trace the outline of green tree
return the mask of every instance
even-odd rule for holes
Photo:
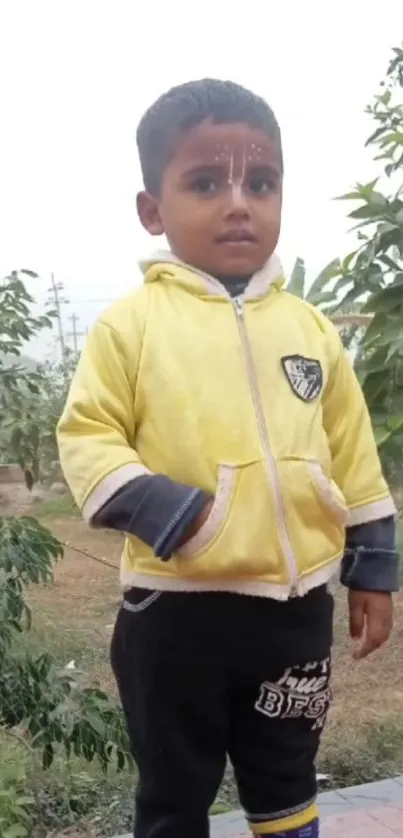
[[[31,487],[34,482],[59,476],[56,436],[56,426],[62,410],[76,363],[75,353],[68,351],[63,362],[36,364],[21,354],[22,346],[42,330],[50,327],[56,314],[51,311],[40,317],[33,317],[31,312],[34,301],[24,283],[24,278],[34,279],[37,275],[30,271],[13,272],[0,283],[0,309],[1,313],[0,340],[0,462],[16,462],[23,468],[27,484]]]
[[[31,584],[52,582],[53,564],[63,556],[62,546],[52,533],[31,517],[0,516],[0,730],[25,742],[29,750],[40,755],[44,770],[51,765],[57,749],[63,748],[67,759],[72,754],[90,761],[97,757],[105,771],[111,760],[116,760],[118,767],[123,768],[129,759],[122,713],[97,687],[88,687],[81,673],[64,669],[48,653],[37,656],[16,649],[16,635],[29,630],[31,616],[25,589]],[[43,437],[41,426],[44,411],[37,408],[47,382],[46,371],[29,372],[18,364],[24,343],[52,324],[49,315],[34,317],[31,313],[32,298],[26,288],[21,274],[14,272],[0,282],[0,353],[2,357],[15,356],[18,362],[10,367],[0,360],[0,436],[3,453],[12,449],[24,473],[28,487],[32,487],[39,474],[40,448]],[[21,777],[17,783],[3,776],[0,764],[0,833],[3,838],[23,838],[33,833],[30,815],[33,801],[23,793]],[[23,725],[24,737],[14,731],[18,725]],[[34,278],[34,273],[25,271],[25,275]],[[64,377],[59,394],[65,385]]]
[[[24,472],[27,485],[31,487],[39,475],[39,460],[40,428],[34,413],[30,411],[30,406],[35,396],[39,394],[43,381],[42,377],[39,373],[27,370],[20,362],[24,344],[34,337],[42,330],[51,326],[52,312],[47,313],[43,316],[35,317],[31,313],[34,300],[28,292],[23,280],[24,277],[36,278],[36,274],[30,271],[13,272],[0,281],[0,457],[6,462],[11,452]],[[9,360],[12,356],[16,362],[10,365]]]
[[[329,314],[331,320],[338,326],[343,344],[347,350],[356,348],[360,337],[369,318],[361,313],[359,304],[354,302],[339,300],[335,306],[335,294],[331,283],[339,276],[341,269],[341,263],[339,259],[335,259],[324,268],[311,285],[307,284],[305,261],[299,257],[295,263],[287,287],[287,291]]]
[[[37,386],[34,392],[29,393],[25,401],[25,422],[30,423],[30,417],[34,416],[36,425],[38,429],[37,444],[37,475],[42,483],[49,484],[56,480],[62,480],[63,478],[60,467],[56,434],[57,424],[63,409],[77,360],[76,354],[67,348],[64,361],[54,363],[47,361],[37,366],[36,375]],[[12,448],[11,452],[19,463],[18,450]],[[26,423],[22,422],[23,428]]]
[[[367,110],[375,125],[366,145],[374,150],[374,159],[379,162],[380,170],[379,177],[366,184],[358,183],[351,192],[342,195],[340,199],[358,204],[347,216],[353,220],[359,246],[342,260],[335,260],[313,284],[306,295],[306,299],[323,308],[333,321],[343,328],[350,324],[362,326],[356,342],[356,367],[371,415],[377,440],[384,462],[393,463],[403,452],[403,95],[403,46],[395,48],[381,90]],[[297,266],[292,288],[304,296],[304,285],[301,279],[301,265]]]
[[[342,296],[342,305],[360,304],[361,314],[369,316],[370,321],[359,343],[357,361],[357,367],[383,456],[392,459],[402,452],[403,442],[403,191],[403,47],[397,47],[394,51],[381,92],[367,109],[376,126],[367,141],[367,146],[373,148],[381,170],[378,178],[367,184],[359,184],[341,199],[359,203],[348,215],[354,221],[360,246],[341,263],[334,291]]]

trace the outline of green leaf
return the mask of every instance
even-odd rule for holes
[[[377,230],[377,232],[378,236],[382,236],[387,233],[394,232],[396,229],[396,224],[388,221],[389,222],[383,222],[379,223]]]
[[[368,402],[374,404],[379,395],[385,390],[385,386],[387,382],[385,378],[385,373],[382,371],[366,374],[362,384],[364,390],[364,394]]]
[[[367,146],[375,142],[380,137],[388,130],[386,126],[382,125],[373,132],[367,140],[365,144],[365,146]],[[386,91],[389,93],[390,95],[390,91]]]
[[[355,210],[349,213],[349,217],[355,219],[374,219],[374,221],[379,218],[380,210],[377,204],[373,205],[369,203],[367,203]]]
[[[403,131],[395,131],[390,133],[383,137],[382,144],[383,146],[387,144],[392,144],[403,145]]]
[[[30,277],[31,278],[37,279],[38,278],[38,274],[35,272],[31,270],[27,269],[21,269],[21,273],[22,273]]]
[[[371,295],[367,302],[363,305],[362,310],[363,313],[386,313],[403,304],[403,287],[396,287],[392,286],[381,290]]]
[[[394,259],[393,260],[389,254],[381,253],[379,256],[380,261],[386,265],[391,271],[398,271],[402,268],[401,267]]]
[[[21,428],[17,426],[13,430],[11,435],[10,444],[14,452],[18,452],[21,443],[22,437],[22,432]]]
[[[358,191],[350,191],[352,192],[342,194],[333,199],[339,201],[354,200],[362,200],[362,196],[360,192]]]
[[[393,432],[395,432],[399,430],[403,425],[403,412],[396,414],[389,418],[388,421],[388,425]]]
[[[338,295],[342,290],[346,289],[346,286],[351,285],[352,281],[352,277],[348,275],[342,275],[337,281],[333,288],[334,298],[338,299]]]
[[[44,770],[46,770],[50,767],[53,762],[54,756],[54,750],[52,744],[47,743],[44,748],[42,756],[42,765]]]
[[[376,185],[379,179],[378,177],[366,184],[356,184],[356,190],[337,197],[335,200],[368,200]]]
[[[340,301],[335,302],[335,305],[327,310],[327,314],[336,314],[340,311],[348,311],[350,306],[356,301],[358,297],[362,296],[362,290],[355,284],[345,295]]]
[[[401,344],[403,347],[403,322],[393,322],[389,323],[387,317],[382,328],[380,328],[376,322],[374,326],[375,318],[366,331],[364,338],[364,343],[369,344],[375,337],[377,347],[383,347],[397,340],[401,340]]]
[[[335,259],[328,263],[311,285],[308,291],[306,299],[310,302],[313,302],[315,297],[325,288],[327,284],[339,274],[340,270],[340,263],[339,259]]]
[[[3,838],[27,838],[29,833],[27,828],[20,824],[14,824],[6,829],[3,833]]]
[[[356,251],[352,251],[342,260],[341,265],[341,269],[343,273],[343,274],[347,272],[349,270],[351,263],[356,255]],[[337,261],[339,260],[334,260]]]
[[[31,796],[26,795],[22,795],[17,797],[17,802],[19,806],[24,807],[29,807],[35,805],[35,799]]]
[[[401,338],[400,338],[388,344],[388,349],[385,364],[389,365],[393,358],[394,362],[397,360],[396,356],[401,356],[403,345]]]
[[[378,427],[374,427],[374,433],[375,441],[378,447],[384,445],[391,435],[391,431],[385,426],[380,426]]]
[[[304,260],[298,257],[291,273],[290,279],[285,289],[290,293],[302,299],[304,298],[305,269],[305,265]]]
[[[358,184],[358,188],[362,197],[368,201],[375,187],[378,182],[379,178],[378,177],[366,184]]]
[[[87,713],[87,718],[89,723],[94,731],[98,734],[101,739],[105,739],[107,733],[104,722],[100,716],[95,715],[95,713]]]
[[[376,207],[380,209],[385,209],[388,205],[388,200],[383,194],[375,190],[370,193],[369,200],[370,205]]]
[[[26,486],[29,491],[33,491],[32,490],[34,483],[34,476],[32,470],[28,469],[24,469],[24,477]]]
[[[311,295],[310,294],[307,300],[310,304],[322,308],[329,303],[334,303],[335,296],[333,291],[324,291],[324,292]]]

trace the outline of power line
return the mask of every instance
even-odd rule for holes
[[[107,304],[115,302],[117,298],[110,298],[108,299],[88,299],[84,300],[78,299],[66,301],[66,304],[82,305],[83,304]]]

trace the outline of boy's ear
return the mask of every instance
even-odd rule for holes
[[[154,236],[159,236],[164,234],[164,228],[160,216],[157,199],[145,191],[143,191],[138,193],[136,201],[138,215],[141,223],[148,233]]]

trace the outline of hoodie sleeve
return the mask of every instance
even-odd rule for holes
[[[175,483],[163,475],[143,475],[131,481],[120,489],[96,514],[93,519],[93,524],[98,527],[108,528],[135,535],[154,549],[155,556],[166,562],[186,538],[186,532],[210,499],[210,495],[199,489],[195,489]]]
[[[349,510],[349,517],[346,536],[346,549],[342,567],[342,582],[352,588],[366,590],[390,591],[397,589],[398,556],[395,545],[395,506],[388,487],[383,476],[370,418],[361,389],[348,356],[343,347],[336,329],[329,323],[334,352],[328,382],[323,399],[323,421],[330,445],[333,477],[343,493]]]
[[[169,558],[181,539],[186,529],[208,501],[209,496],[197,488],[179,484],[162,475],[153,475],[141,461],[135,448],[136,428],[135,405],[135,387],[141,347],[141,336],[133,333],[133,355],[129,364],[117,332],[107,323],[98,321],[89,336],[78,365],[57,431],[61,465],[69,487],[84,517],[90,524],[116,529],[134,534],[154,549],[163,560]]]

